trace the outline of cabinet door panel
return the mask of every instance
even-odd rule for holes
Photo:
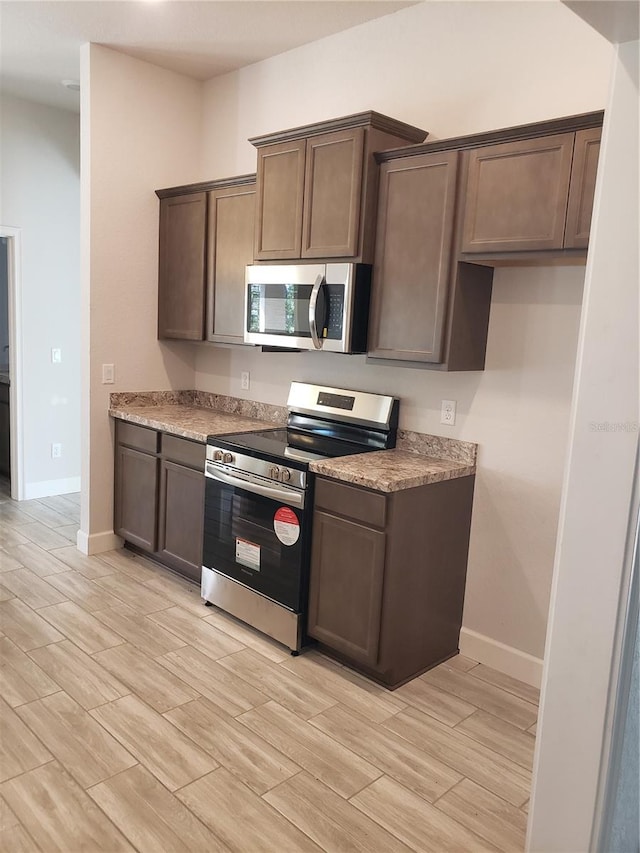
[[[385,163],[381,167],[376,250],[373,278],[373,302],[370,329],[370,356],[436,363],[441,361],[450,277],[458,159],[458,152],[445,152],[441,154],[423,155]]]
[[[158,550],[161,557],[168,564],[192,579],[199,581],[201,577],[204,509],[204,473],[163,460],[161,464],[160,481],[160,501]]]
[[[255,183],[245,186],[214,191],[209,194],[207,287],[208,291],[207,340],[229,343],[243,343],[245,294],[245,266],[253,262],[255,191]]]
[[[156,522],[158,495],[158,461],[156,457],[118,445],[116,451],[115,494],[115,532],[126,540],[145,550],[152,552],[156,550]]]
[[[470,151],[462,252],[494,252],[563,249],[563,242],[573,148],[574,134],[568,133],[535,139],[488,146]]]
[[[254,257],[261,260],[276,259],[292,259],[300,257],[305,163],[305,139],[267,146],[258,150],[257,178],[256,218]]]
[[[590,128],[576,133],[565,236],[565,248],[586,248],[588,245],[595,189],[597,167],[600,148],[601,128]]]
[[[307,139],[302,246],[302,257],[309,258],[340,257],[350,257],[358,255],[364,145],[364,129],[356,129],[330,133]]]
[[[378,658],[385,552],[385,533],[317,511],[314,515],[312,557],[310,582],[308,631],[310,635],[331,648],[365,664],[376,665]]]
[[[204,340],[205,285],[206,196],[204,192],[160,199],[159,289],[158,296],[158,339],[170,339]]]

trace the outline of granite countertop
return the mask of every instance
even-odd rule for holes
[[[315,461],[310,464],[310,471],[333,479],[387,493],[475,474],[477,445],[453,439],[399,430],[396,449],[377,451]],[[112,394],[109,413],[112,417],[204,443],[208,435],[255,431],[283,426],[286,421],[287,410],[281,407],[201,392],[152,392]]]
[[[10,373],[8,365],[2,364],[0,367],[0,384],[4,384],[9,385],[10,383]]]
[[[392,450],[378,451],[312,462],[309,469],[315,473],[341,481],[387,493],[471,475],[475,473],[475,465],[436,458],[396,448]]]
[[[189,405],[177,404],[137,406],[112,406],[108,412],[112,417],[175,435],[201,442],[206,442],[207,436],[211,434],[221,435],[226,433],[247,432],[276,427],[274,423],[207,408],[200,408]]]

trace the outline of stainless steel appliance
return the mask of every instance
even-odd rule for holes
[[[290,349],[314,349],[345,353],[366,353],[371,276],[371,267],[365,264],[343,263],[317,263],[290,265],[251,265],[246,268],[246,290],[244,339],[246,343]]]
[[[313,475],[309,470],[310,461],[395,447],[399,401],[393,397],[292,382],[288,402],[289,415],[286,427],[208,437],[205,468],[205,511],[201,597],[268,634],[297,653],[305,641],[313,495]]]

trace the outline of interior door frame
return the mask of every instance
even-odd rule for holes
[[[0,237],[8,237],[8,299],[10,363],[10,433],[11,455],[10,465],[11,479],[11,497],[15,500],[24,500],[24,458],[23,435],[23,384],[22,317],[21,283],[22,279],[22,237],[20,228],[0,225]]]

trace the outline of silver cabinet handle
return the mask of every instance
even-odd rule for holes
[[[205,471],[205,476],[227,485],[235,487],[300,508],[304,508],[305,498],[305,493],[292,488],[271,486],[250,478],[229,474],[207,463]]]
[[[318,334],[316,311],[318,297],[322,286],[324,282],[324,277],[321,273],[317,277],[311,293],[309,304],[309,324],[312,341],[316,349],[321,349],[323,345],[323,341]]]

